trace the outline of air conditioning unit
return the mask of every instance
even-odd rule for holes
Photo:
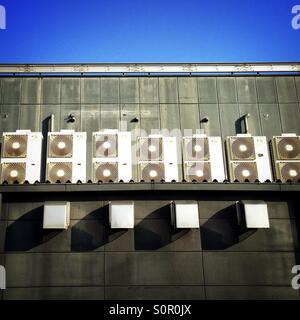
[[[277,136],[273,137],[272,142],[272,152],[274,164],[274,170],[276,178],[281,180],[282,182],[293,181],[298,182],[300,179],[300,137],[295,134],[284,134],[281,136]]]
[[[230,179],[232,182],[236,180],[240,182],[246,182],[244,181],[254,182],[257,180],[264,182],[268,180],[272,181],[272,170],[267,139],[263,136],[252,136],[249,134],[239,134],[236,136],[227,137],[226,145],[228,165]]]
[[[93,133],[93,181],[96,182],[100,181],[105,182],[118,182],[121,180],[128,183],[132,178],[132,160],[131,137],[131,132],[121,132],[117,130],[105,130],[102,132],[97,132]]]
[[[159,182],[164,179],[167,182],[178,181],[178,165],[177,146],[177,142],[175,137],[165,137],[161,135],[150,135],[147,137],[138,137],[138,163],[139,179],[147,182],[154,181]]]
[[[85,132],[76,132],[72,130],[62,130],[59,132],[49,132],[48,135],[47,164],[46,180],[48,180],[52,183],[60,182],[65,183],[68,181],[75,183],[79,181],[84,182],[86,181],[86,143],[87,137]]]
[[[185,180],[190,182],[193,181],[204,182],[202,181],[212,182],[214,179],[222,183],[225,179],[225,172],[223,154],[222,142],[221,137],[209,137],[204,134],[198,134],[191,137],[183,137],[183,150],[184,172],[184,176]]]
[[[13,132],[3,133],[3,140],[1,160],[1,184],[5,181],[9,183],[19,182],[20,184],[26,181],[33,183],[41,180],[41,163],[42,141],[43,137],[41,132],[32,132],[29,130],[20,130]]]

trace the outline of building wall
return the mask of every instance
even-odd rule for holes
[[[270,137],[283,131],[291,130],[300,133],[299,128],[300,77],[287,76],[267,77],[263,76],[251,77],[135,77],[59,78],[25,78],[0,78],[1,131],[8,131],[18,129],[29,129],[40,132],[43,128],[43,123],[52,112],[56,118],[55,129],[74,129],[86,131],[92,131],[101,128],[119,128],[121,120],[129,121],[136,116],[141,120],[137,123],[131,123],[129,129],[136,128],[141,128],[148,131],[152,129],[191,129],[195,130],[200,128],[200,119],[206,116],[210,116],[211,122],[207,129],[210,135],[221,135],[225,137],[240,130],[237,120],[246,113],[251,112],[250,131],[254,134],[262,134]],[[70,113],[74,113],[78,119],[73,125],[64,121]],[[287,115],[294,113],[293,119]]]
[[[222,299],[230,298],[239,299],[245,298],[258,299],[300,299],[299,292],[291,288],[292,275],[291,270],[294,265],[299,264],[299,201],[283,198],[274,200],[272,196],[250,196],[254,199],[262,198],[267,201],[269,210],[271,229],[267,230],[263,229],[246,233],[238,228],[234,206],[237,195],[218,196],[218,200],[212,195],[202,195],[181,196],[163,193],[158,197],[153,194],[122,197],[135,200],[135,229],[127,231],[113,231],[109,229],[107,200],[119,199],[119,195],[109,196],[98,195],[82,201],[86,196],[63,195],[71,201],[71,227],[65,231],[43,231],[42,226],[43,206],[44,200],[49,200],[49,196],[39,196],[38,200],[30,199],[4,203],[2,211],[1,232],[1,248],[5,250],[0,256],[7,270],[7,281],[8,289],[3,292],[3,299],[49,299],[53,298],[110,299]],[[189,198],[198,200],[201,228],[175,232],[171,227],[170,220],[169,201],[175,198]]]
[[[127,130],[142,129],[149,133],[153,129],[179,129],[183,132],[188,129],[194,132],[201,127],[210,135],[221,135],[224,139],[228,136],[243,132],[244,121],[240,118],[250,112],[249,126],[250,132],[254,135],[264,135],[270,138],[283,132],[292,132],[300,134],[300,76],[263,77],[238,77],[136,77],[56,78],[1,78],[0,111],[1,116],[0,131],[13,131],[17,129],[30,129],[34,131],[41,131],[46,135],[50,115],[55,114],[54,130],[67,129],[73,129],[86,131],[88,135],[87,154],[87,177],[91,179],[92,132],[101,129],[121,129],[121,123],[127,124]],[[67,118],[71,113],[75,115],[77,119],[75,123],[67,123]],[[209,117],[209,122],[206,126],[200,122],[205,117]],[[140,122],[131,122],[136,117]]]
[[[150,192],[73,193],[69,192],[60,193],[2,194],[2,202],[0,226],[0,264],[5,266],[7,271],[7,290],[0,292],[0,298],[7,299],[233,299],[300,299],[299,292],[291,288],[291,268],[299,262],[299,231],[300,203],[296,193],[243,192],[241,185],[241,192],[178,192],[174,191]],[[119,128],[122,118],[129,122],[129,128],[156,129],[200,129],[200,119],[206,116],[210,117],[209,125],[206,129],[208,134],[226,136],[241,132],[243,123],[239,119],[246,113],[252,114],[249,122],[251,134],[265,135],[269,138],[283,132],[295,132],[300,134],[300,77],[287,76],[269,77],[260,76],[250,77],[176,77],[28,78],[1,78],[0,111],[1,115],[0,132],[13,131],[17,129],[29,129],[46,133],[50,114],[55,114],[55,129],[71,128],[88,132],[88,144],[91,151],[91,132],[106,128]],[[234,207],[235,201],[243,199],[265,200],[268,204],[271,225],[271,229],[245,233],[238,229]],[[170,226],[169,201],[177,199],[194,200],[199,204],[200,229],[176,232]],[[47,200],[67,200],[71,202],[71,227],[65,231],[46,231],[42,229],[43,203]],[[127,231],[111,231],[108,226],[108,201],[122,199],[135,200],[135,229]],[[65,120],[70,113],[75,113],[77,120],[73,125]],[[135,116],[139,119],[138,123],[130,122]]]

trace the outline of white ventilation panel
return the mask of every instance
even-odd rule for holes
[[[148,182],[152,181],[159,182],[164,179],[166,182],[177,181],[179,180],[178,171],[178,163],[177,142],[176,137],[165,137],[161,135],[154,135],[154,134],[147,137],[138,137],[138,157],[139,179]]]
[[[119,201],[115,202],[110,202],[109,205],[109,217],[110,227],[113,229],[130,229],[134,228],[134,203],[129,201]]]
[[[270,228],[269,218],[268,213],[268,208],[266,203],[262,201],[241,201],[236,203],[237,206],[238,220],[240,224],[245,224],[246,227],[250,229],[253,228],[266,228],[266,229]]]
[[[252,136],[249,134],[238,134],[240,135],[228,137],[226,143],[227,156],[230,180],[232,182],[236,180],[240,182],[243,182],[247,180],[250,182],[254,182],[258,180],[263,183],[267,180],[273,181],[272,169],[268,144],[266,137],[262,136]]]
[[[93,181],[96,182],[100,181],[105,182],[118,182],[121,180],[128,183],[132,178],[132,157],[131,134],[130,132],[123,132],[116,130],[103,130],[105,131],[93,133]]]
[[[13,183],[16,181],[19,183],[23,183],[27,181],[32,184],[37,181],[41,181],[41,165],[42,141],[43,137],[41,132],[32,132],[29,130],[19,130],[15,132],[3,133],[3,140],[1,160],[1,183],[5,181],[9,183]]]
[[[185,180],[189,182],[193,181],[202,182],[204,181],[211,182],[215,180],[222,183],[225,179],[225,169],[224,164],[222,142],[221,137],[209,137],[204,134],[198,134],[191,137],[184,137],[182,141],[183,141],[183,150],[184,172],[184,176]]]
[[[197,202],[176,201],[171,203],[171,214],[172,224],[175,228],[180,229],[195,228],[199,228],[199,223],[198,206]]]
[[[300,179],[300,137],[295,134],[282,134],[282,136],[277,136],[273,137],[272,142],[272,152],[274,164],[274,170],[276,178],[284,182],[290,181],[294,182],[298,182]]]
[[[52,183],[59,181],[64,184],[68,181],[75,183],[79,181],[86,182],[86,144],[87,136],[85,132],[76,132],[73,130],[62,130],[59,132],[49,132],[48,135],[47,158],[47,167],[46,180],[48,180]]]
[[[67,229],[70,223],[70,203],[68,202],[45,202],[44,207],[44,211],[43,228],[46,229]]]

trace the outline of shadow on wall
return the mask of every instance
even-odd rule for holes
[[[235,124],[236,134],[243,134],[248,133],[250,132],[246,132],[249,130],[248,125],[247,118],[246,116],[248,115],[245,115],[236,120]]]
[[[94,251],[106,245],[115,241],[129,231],[118,229],[114,230],[109,227],[109,207],[107,205],[89,213],[85,218],[80,220],[75,224],[70,226],[68,230],[47,230],[43,229],[43,205],[28,212],[16,221],[10,222],[7,228],[6,233],[5,251],[28,251],[40,246],[45,245],[46,251],[57,251],[74,252]],[[149,215],[138,221],[134,229],[134,249],[138,251],[158,250],[177,240],[186,235],[190,231],[189,229],[177,230],[172,227],[171,222],[170,205],[168,204],[150,213]],[[235,204],[218,212],[204,223],[200,228],[201,241],[203,250],[224,250],[234,245],[252,235],[257,230],[247,230],[240,227],[237,223]],[[297,224],[299,230],[299,220]],[[294,235],[297,236],[296,230]]]
[[[106,244],[107,240],[106,241],[105,227],[107,222],[106,219],[106,207],[101,207],[89,213],[86,217],[75,224],[71,228],[71,251],[93,251],[101,247]]]
[[[51,128],[50,127],[51,116],[48,117],[42,121],[42,132],[43,136],[42,147],[42,159],[47,159],[47,146],[48,132],[49,132]],[[46,160],[43,160],[41,164],[41,181],[45,181],[46,179]]]
[[[51,230],[43,229],[43,205],[26,213],[17,220],[11,221],[6,230],[5,251],[29,251],[40,246],[45,245],[46,251],[73,251],[77,252],[97,250],[106,244],[115,240],[128,230],[111,230],[109,227],[108,210],[108,206],[100,208],[92,212],[73,226],[71,225],[68,230]]]
[[[15,221],[9,223],[6,230],[6,234],[5,251],[27,251],[40,245],[43,243],[47,242],[63,231],[59,230],[43,230],[43,205],[26,213],[22,217]]]
[[[111,242],[122,236],[128,230],[114,230],[110,229],[109,224],[109,206],[107,205],[92,212],[73,226],[71,230],[71,251],[94,251]]]
[[[244,133],[242,132],[243,124],[244,117],[242,117],[238,119],[235,122],[235,130],[236,134]]]
[[[238,225],[235,205],[233,205],[223,209],[218,212],[212,217],[205,222],[200,228],[201,240],[203,250],[224,250],[233,246],[239,242],[244,240],[254,234],[258,230],[248,230]]]
[[[170,205],[168,204],[152,212],[147,216],[135,225],[134,232],[135,250],[157,250],[177,240],[183,236],[190,231],[189,229],[179,230],[175,230],[171,225],[171,218]]]

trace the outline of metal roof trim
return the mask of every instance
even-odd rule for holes
[[[111,74],[117,73],[122,74],[207,74],[214,73],[218,74],[229,73],[227,74],[256,73],[300,73],[300,62],[284,62],[274,63],[98,63],[76,64],[0,64],[0,74],[75,74]]]

